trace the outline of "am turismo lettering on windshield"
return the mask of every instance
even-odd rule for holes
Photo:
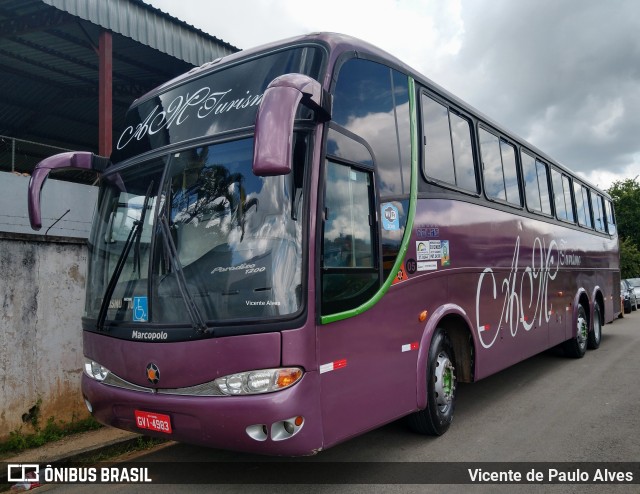
[[[533,244],[530,263],[523,268],[519,268],[520,248],[520,236],[516,240],[510,271],[501,283],[501,291],[504,295],[503,307],[497,324],[486,320],[482,310],[481,301],[487,299],[481,295],[486,290],[492,292],[493,300],[498,300],[496,275],[491,267],[486,267],[478,279],[476,297],[476,321],[479,340],[484,348],[491,348],[497,339],[501,324],[508,325],[512,337],[516,337],[521,324],[525,331],[531,331],[537,318],[539,326],[543,319],[548,323],[551,317],[553,307],[548,298],[548,290],[549,282],[555,280],[561,266],[581,266],[582,257],[565,249],[566,241],[561,239],[559,243],[552,239],[546,246],[546,240],[536,237]]]
[[[181,125],[192,115],[199,119],[204,119],[212,115],[217,115],[227,112],[258,106],[262,100],[263,93],[255,95],[248,91],[243,96],[233,99],[232,88],[225,91],[215,91],[210,87],[206,86],[197,90],[192,94],[188,93],[176,96],[163,110],[160,105],[156,105],[148,115],[136,126],[129,126],[125,128],[118,140],[117,145],[118,150],[124,149],[133,139],[140,140],[148,135],[153,135],[162,130]]]

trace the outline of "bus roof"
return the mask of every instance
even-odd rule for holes
[[[385,63],[412,77],[422,85],[443,97],[447,100],[463,109],[475,118],[479,120],[503,134],[557,168],[569,174],[580,182],[599,192],[610,199],[609,195],[605,192],[550,156],[546,153],[453,94],[443,87],[406,64],[393,55],[367,42],[351,36],[338,33],[324,32],[318,32],[284,39],[237,52],[206,63],[162,84],[134,101],[131,108],[178,85],[203,76],[222,67],[233,64],[239,61],[273,51],[283,47],[304,44],[313,44],[325,46],[329,54],[328,66],[331,70],[326,71],[324,81],[319,81],[328,92],[333,84],[333,69],[336,63],[347,53],[351,52],[356,57],[371,58]]]

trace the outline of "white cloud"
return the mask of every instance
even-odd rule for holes
[[[308,5],[292,0],[235,0],[231,2],[210,2],[203,0],[146,0],[153,5],[239,48],[248,48],[287,37],[319,31],[343,32],[370,42],[394,55],[570,168],[579,171],[596,183],[610,183],[612,179],[632,178],[638,168],[640,145],[640,72],[638,60],[640,52],[640,21],[636,0],[619,0],[614,8],[599,0],[456,0],[326,0],[321,4]]]

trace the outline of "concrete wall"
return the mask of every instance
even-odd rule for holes
[[[43,211],[43,228],[38,236],[29,229],[26,208],[26,189],[29,178],[15,176],[9,173],[0,173],[0,286],[0,437],[0,441],[6,439],[11,431],[31,432],[30,411],[40,401],[40,425],[45,425],[49,417],[68,422],[74,419],[88,416],[80,392],[80,380],[83,362],[81,320],[84,306],[87,265],[87,239],[96,198],[96,188],[51,180],[46,183],[42,193]],[[72,209],[59,224],[53,227],[46,238],[42,235],[55,219],[67,209]]]
[[[0,300],[2,307],[0,318],[0,393],[2,405],[0,416],[0,441],[11,432],[22,427],[24,432],[32,430],[23,424],[29,420],[29,412],[41,399],[40,414],[42,426],[51,415],[57,420],[71,421],[75,417],[85,417],[86,413],[80,391],[80,379],[83,359],[82,350],[82,333],[80,324],[84,303],[87,249],[85,241],[48,242],[25,239],[12,239],[3,234],[0,238]]]

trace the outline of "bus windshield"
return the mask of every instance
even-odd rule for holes
[[[302,228],[302,175],[304,171],[304,151],[290,175],[258,178],[252,172],[253,137],[221,143],[188,148],[103,176],[96,220],[90,241],[90,259],[86,317],[97,318],[102,311],[107,321],[192,324],[185,306],[192,301],[199,318],[212,323],[290,316],[301,310]],[[305,149],[307,137],[297,133],[295,146]]]
[[[211,71],[202,68],[203,75],[178,85],[169,84],[167,88],[135,104],[127,113],[124,129],[117,139],[112,161],[118,163],[136,157],[151,150],[197,138],[214,135],[254,125],[256,113],[268,84],[277,77],[289,73],[301,73],[319,81],[324,59],[324,50],[317,46],[299,46],[252,58]],[[306,111],[299,117],[308,118],[309,110],[301,107],[300,111]]]

